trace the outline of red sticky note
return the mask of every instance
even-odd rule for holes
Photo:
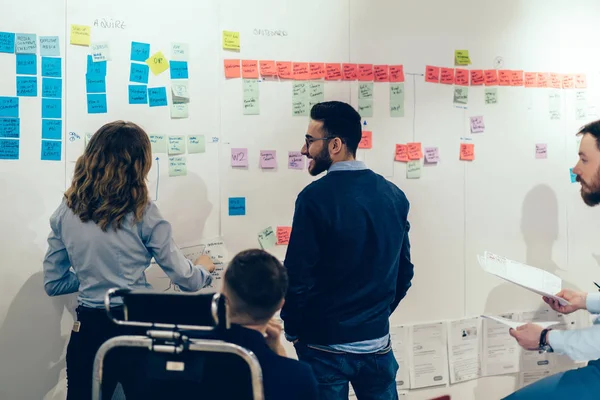
[[[511,86],[523,86],[523,71],[521,70],[512,70],[511,73]]]
[[[441,82],[440,81],[440,69],[439,67],[431,66],[426,66],[425,78],[426,82],[437,83]]]
[[[576,88],[580,88],[582,89],[587,88],[587,78],[585,74],[576,74],[575,77],[575,86]]]
[[[420,142],[417,142],[413,143],[407,143],[407,148],[408,156],[409,160],[418,160],[422,158],[423,157],[421,144]]]
[[[372,131],[363,131],[362,133],[362,137],[358,147],[361,149],[371,149],[372,147]]]
[[[277,241],[277,245],[288,245],[289,243],[292,228],[288,226],[282,227],[284,226],[278,226],[276,232]]]
[[[524,83],[526,88],[533,88],[537,87],[537,73],[533,72],[525,72],[524,75]]]
[[[309,64],[305,62],[300,62],[298,63],[294,62],[293,65],[293,76],[295,80],[306,80],[310,79],[310,75]]]
[[[277,76],[278,74],[277,68],[275,62],[276,61],[268,60],[261,60],[260,63],[260,75],[263,76]]]
[[[326,66],[326,80],[332,81],[336,80],[340,80],[342,76],[341,69],[341,64],[337,63],[327,63]]]
[[[549,86],[549,74],[547,73],[538,72],[537,75],[537,87],[542,88],[548,88]]]
[[[454,84],[455,80],[455,72],[454,68],[441,68],[440,71],[440,83],[445,84]]]
[[[242,77],[248,79],[256,79],[259,77],[258,72],[258,61],[256,60],[242,60]]]
[[[498,73],[498,77],[499,85],[502,86],[510,86],[511,78],[511,71],[509,70],[499,70]]]
[[[571,74],[564,74],[563,77],[562,81],[562,85],[563,89],[571,89],[575,88],[575,75]]]
[[[358,80],[361,81],[374,81],[373,65],[371,64],[358,64]]]
[[[291,62],[281,61],[277,61],[277,65],[278,75],[280,79],[293,79],[293,75],[292,64]]]
[[[406,162],[408,162],[409,159],[408,154],[408,146],[404,144],[396,144],[395,159],[395,161]]]
[[[474,150],[474,144],[462,143],[460,145],[460,160],[473,161],[475,157]]]
[[[375,82],[388,82],[389,80],[389,69],[388,65],[375,65],[374,68],[374,78]]]
[[[469,86],[469,70],[465,69],[461,69],[457,68],[455,74],[455,81],[456,85],[467,86]]]
[[[471,77],[471,84],[472,86],[476,86],[483,85],[485,81],[484,74],[483,70],[472,70],[470,71]]]
[[[562,88],[562,74],[552,73],[550,75],[550,86],[551,88],[560,89]]]
[[[389,74],[390,82],[404,82],[405,78],[404,76],[403,65],[393,65],[389,66]]]
[[[494,86],[498,85],[498,77],[497,70],[493,69],[495,70],[485,70],[484,73],[485,85],[488,86]]]
[[[321,79],[325,77],[325,64],[323,63],[310,63],[310,79],[316,80],[317,79]]]
[[[357,80],[358,76],[357,65],[355,64],[342,64],[342,77],[344,81],[348,81]]]
[[[225,77],[228,78],[239,78],[241,77],[241,73],[240,60],[238,59],[225,59],[224,62]]]

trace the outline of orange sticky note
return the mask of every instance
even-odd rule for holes
[[[532,88],[537,87],[537,73],[533,72],[525,72],[524,75],[524,83],[526,88]]]
[[[238,59],[225,59],[224,62],[225,77],[228,78],[239,78],[241,77],[241,73],[240,60]]]
[[[404,144],[396,144],[395,159],[395,161],[403,162],[407,162],[409,161],[408,152],[408,146]]]
[[[323,63],[310,63],[310,79],[314,80],[319,79],[321,79],[325,77],[325,64]]]
[[[460,160],[473,161],[475,157],[474,150],[474,144],[462,143],[460,145]]]
[[[260,75],[263,76],[277,76],[278,74],[277,68],[275,62],[276,61],[266,60],[261,60],[260,63]]]
[[[361,81],[374,81],[373,66],[372,64],[358,64],[358,80]]]
[[[471,84],[472,86],[476,86],[483,85],[485,81],[484,74],[483,70],[472,70],[470,71],[471,77]]]
[[[562,74],[552,73],[550,75],[550,86],[551,88],[560,89],[562,88]]]
[[[498,77],[497,70],[493,69],[495,70],[485,70],[484,73],[485,85],[488,86],[494,86],[498,85]]]
[[[277,65],[278,75],[280,79],[293,79],[293,75],[292,64],[291,62],[281,61],[277,61]]]
[[[431,66],[426,66],[425,79],[426,82],[435,83],[439,83],[440,81],[440,69],[439,67]]]
[[[344,81],[348,81],[357,80],[358,74],[357,69],[357,65],[355,64],[342,64],[342,77]]]
[[[326,66],[326,75],[325,79],[330,81],[339,80],[341,79],[342,75],[341,68],[341,64],[337,63],[327,63]]]
[[[293,65],[293,76],[295,80],[306,80],[310,79],[310,75],[309,64],[305,62],[300,62],[298,63],[294,62]]]
[[[363,149],[371,149],[372,147],[372,131],[363,131],[362,133],[362,137],[360,142],[358,148]]]
[[[523,71],[521,70],[512,70],[511,73],[511,86],[523,86]]]
[[[549,86],[549,74],[547,73],[538,72],[537,75],[537,87],[542,88],[548,88]]]
[[[256,60],[242,60],[242,78],[251,79],[256,79],[259,77],[258,72],[258,61]]]
[[[390,82],[404,82],[405,78],[404,76],[403,65],[393,65],[389,66],[389,74]]]
[[[564,74],[562,78],[562,85],[563,89],[573,89],[575,86],[575,76],[572,74]]]
[[[284,226],[278,226],[276,232],[277,241],[277,245],[288,245],[289,243],[292,228],[288,226],[282,227]]]
[[[575,86],[576,88],[580,88],[582,89],[587,88],[587,78],[585,74],[576,74],[575,77]]]
[[[457,68],[456,70],[455,81],[456,85],[467,86],[469,86],[469,70],[465,69],[461,69]]]
[[[417,142],[413,143],[407,143],[407,148],[408,156],[409,160],[418,160],[422,158],[423,157],[421,144],[420,142]]]
[[[375,82],[388,82],[389,80],[389,69],[388,65],[375,65],[374,68],[374,78]]]
[[[509,70],[500,70],[498,71],[498,75],[499,85],[502,86],[510,86],[511,78],[511,71]]]
[[[440,77],[440,83],[445,84],[454,84],[455,80],[455,72],[454,68],[441,68]]]

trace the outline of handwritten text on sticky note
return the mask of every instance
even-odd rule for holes
[[[278,226],[277,229],[277,245],[288,245],[289,243],[292,228],[288,226],[284,227],[282,226]]]
[[[248,149],[246,148],[232,148],[231,151],[231,163],[232,167],[247,167],[248,165]]]
[[[277,167],[277,163],[276,152],[275,150],[261,150],[260,153],[260,167],[264,169],[273,169]]]
[[[485,125],[483,120],[483,116],[472,116],[474,117],[470,117],[470,121],[471,133],[483,133],[485,130]]]

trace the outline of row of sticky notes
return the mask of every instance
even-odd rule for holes
[[[457,68],[448,68],[433,66],[426,66],[425,73],[425,82],[465,86],[515,86],[531,88],[549,88],[562,89],[583,88],[587,88],[587,79],[585,74],[566,74],[539,72],[525,72],[522,70],[473,70]]]
[[[0,53],[33,54],[33,55],[37,54],[37,38],[36,34],[29,34],[5,32],[0,32]],[[39,47],[41,56],[60,56],[60,44],[58,36],[39,36]]]
[[[167,154],[172,155],[179,155],[187,153],[192,154],[201,153],[205,152],[205,135],[175,135],[171,136],[163,135],[149,135],[153,153]]]
[[[20,75],[37,75],[37,56],[32,54],[18,54],[16,57],[16,73]],[[62,77],[62,59],[54,57],[41,57],[42,67],[42,77]]]
[[[323,79],[331,81],[343,80],[348,81],[404,82],[404,74],[403,65],[383,65],[340,63],[317,63],[284,61],[225,59],[224,64],[225,77],[230,79],[234,78],[257,79],[261,77],[277,77],[281,79],[300,80],[314,80]]]
[[[439,149],[436,147],[425,147],[425,157],[423,154],[422,147],[421,143],[413,142],[414,143],[400,144],[396,144],[395,155],[395,161],[403,162],[407,162],[415,160],[419,160],[424,157],[426,163],[435,163],[439,162]]]
[[[231,166],[236,168],[243,167],[248,167],[249,165],[248,148],[231,148]],[[259,165],[261,169],[273,169],[277,168],[277,154],[275,150],[260,150]],[[288,169],[304,170],[306,164],[306,157],[297,151],[290,151],[288,154]]]
[[[275,246],[276,245],[288,245],[291,234],[291,226],[277,226],[276,231],[270,226],[258,233],[258,240],[260,245],[262,249],[267,249]]]

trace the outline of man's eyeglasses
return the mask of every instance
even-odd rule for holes
[[[323,140],[335,139],[337,137],[330,137],[316,138],[307,135],[306,137],[305,135],[305,141],[307,149],[309,148],[310,144],[311,144],[316,141]]]

